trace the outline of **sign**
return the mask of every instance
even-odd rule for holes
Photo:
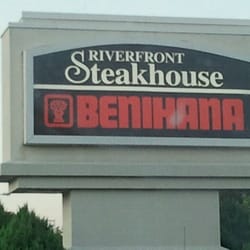
[[[63,51],[41,52],[33,51],[27,52],[25,57],[27,93],[26,124],[26,143],[99,144],[160,145],[177,145],[232,146],[244,144],[250,146],[250,63],[232,58],[194,50],[173,47],[139,44],[117,44],[77,48]]]

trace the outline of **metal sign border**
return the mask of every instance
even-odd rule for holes
[[[33,83],[33,57],[44,54],[77,48],[98,45],[105,45],[103,44],[78,44],[73,46],[59,46],[55,47],[51,46],[47,47],[41,47],[23,51],[24,89],[24,144],[27,145],[100,145],[116,145],[139,146],[176,146],[215,147],[250,147],[250,139],[228,138],[205,138],[183,137],[147,137],[125,136],[83,136],[75,135],[77,136],[65,135],[34,135],[34,108]]]

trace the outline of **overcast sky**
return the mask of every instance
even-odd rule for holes
[[[17,22],[21,17],[22,10],[23,11],[56,12],[77,13],[85,13],[127,15],[143,15],[147,16],[188,17],[222,18],[239,19],[250,19],[250,0],[163,0],[44,0],[40,1],[34,0],[0,0],[0,33],[2,34],[9,22]],[[42,216],[49,216],[50,219],[55,220],[57,225],[61,226],[61,196],[35,195],[18,195],[5,196],[0,196],[0,201],[10,210],[14,210],[19,206],[26,202]],[[0,193],[7,192],[7,185],[3,184],[0,184]]]

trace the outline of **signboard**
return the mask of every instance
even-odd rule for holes
[[[135,44],[116,44],[77,48],[68,50],[47,52],[36,51],[29,51],[25,53],[26,83],[26,130],[25,143],[72,144],[172,145],[229,146],[250,146],[250,63],[227,57],[204,52],[181,48],[155,45]]]

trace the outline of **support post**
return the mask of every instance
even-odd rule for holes
[[[64,226],[64,245],[67,249],[74,250],[89,250],[116,249],[123,250],[127,249],[132,250],[198,250],[220,250],[225,249],[220,246],[219,205],[219,200],[218,191],[163,190],[74,190],[64,194],[63,200]]]

